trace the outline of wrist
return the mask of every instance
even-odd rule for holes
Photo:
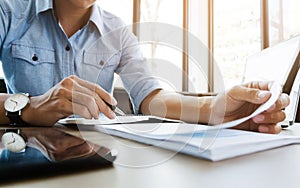
[[[45,105],[45,99],[40,96],[33,96],[35,97],[30,97],[30,101],[29,105],[25,108],[24,109],[22,114],[22,118],[27,124],[39,126],[53,126],[59,118],[60,117],[56,115],[60,113],[51,113],[51,111],[42,106]]]
[[[34,116],[36,116],[36,115],[34,111],[33,105],[32,105],[33,103],[32,102],[34,97],[29,97],[30,102],[29,103],[22,111],[21,115],[21,119],[26,123],[28,124],[32,124],[33,126],[34,122]]]
[[[10,121],[10,125],[15,126],[25,125],[26,124],[22,119],[21,114],[22,116],[23,111],[28,105],[30,102],[29,98],[29,94],[25,93],[16,93],[18,94],[14,94],[7,98],[4,103],[4,108],[6,111],[6,116],[8,117]]]

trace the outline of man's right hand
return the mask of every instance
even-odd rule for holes
[[[52,88],[47,92],[41,96],[31,97],[30,104],[22,112],[22,119],[26,122],[33,125],[48,126],[55,124],[58,120],[69,116],[75,114],[85,118],[89,119],[93,118],[98,119],[101,111],[107,117],[112,119],[116,116],[114,112],[106,105],[104,101],[115,106],[117,102],[111,95],[98,85],[89,82],[81,79],[75,76],[71,76],[66,78]]]

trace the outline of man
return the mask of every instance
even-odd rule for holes
[[[213,124],[230,121],[248,115],[261,104],[268,100],[271,95],[269,91],[272,83],[255,82],[235,87],[216,98],[203,98],[182,96],[173,92],[164,91],[148,71],[146,61],[144,60],[135,38],[124,26],[121,20],[95,5],[95,0],[2,0],[0,4],[0,33],[1,59],[9,94],[0,95],[1,106],[0,111],[1,123],[8,123],[18,118],[32,125],[52,125],[58,120],[76,114],[86,118],[98,118],[100,112],[110,118],[115,118],[115,114],[105,103],[116,105],[117,101],[110,95],[113,85],[113,72],[119,74],[131,98],[135,111],[169,118],[180,119],[187,122],[206,123]],[[279,133],[280,129],[276,124],[284,119],[286,114],[281,110],[289,104],[289,97],[282,93],[276,103],[271,108],[236,128],[267,133]],[[12,93],[30,93],[30,103],[18,111],[22,112],[20,117],[12,116],[9,107],[4,108],[4,101],[8,100],[15,108],[19,105],[15,98],[10,98]]]

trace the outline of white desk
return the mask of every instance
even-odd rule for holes
[[[101,187],[105,188],[108,187],[168,187],[205,187],[209,188],[214,187],[218,188],[225,187],[232,188],[236,187],[267,188],[299,187],[300,183],[299,179],[300,175],[300,145],[294,145],[262,152],[219,162],[211,162],[201,159],[181,154],[177,154],[173,156],[173,152],[145,145],[118,138],[115,138],[95,132],[84,132],[83,136],[94,142],[118,149],[119,152],[118,157],[113,167],[68,175],[52,177],[45,179],[37,179],[18,182],[8,185],[33,188],[36,187]],[[282,134],[287,134],[300,135],[300,124],[294,126],[291,130],[284,131]],[[139,165],[149,163],[157,160],[158,164],[153,164],[148,167],[141,167],[137,168],[123,166],[126,165]],[[132,152],[127,146],[134,148],[140,152]],[[144,152],[143,149],[147,148]]]

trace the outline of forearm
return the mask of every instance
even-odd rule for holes
[[[156,91],[147,97],[142,103],[141,108],[142,113],[147,114],[174,119],[178,119],[186,122],[207,124],[209,122],[211,115],[213,99],[212,97],[200,97],[184,96],[180,94],[173,92],[169,92],[161,90],[160,91]]]
[[[32,120],[36,119],[36,117],[42,117],[38,115],[37,114],[37,113],[33,111],[32,105],[31,104],[32,100],[31,101],[25,108],[21,110],[21,118],[24,122],[29,123],[34,125],[34,122]],[[1,104],[0,113],[0,124],[8,124],[12,123],[8,117],[6,115],[6,111],[4,107],[5,100],[9,97],[11,96],[11,94],[7,94],[1,93],[0,96],[0,106]],[[30,98],[32,99],[32,97]]]
[[[0,113],[0,124],[10,124],[11,122],[7,116],[6,115],[6,110],[4,108],[4,104],[6,99],[10,96],[12,95],[8,94],[1,93],[0,96],[0,106],[1,104]],[[31,104],[28,104],[21,112],[21,116],[22,120],[26,122],[26,123],[30,123],[34,124],[34,121],[33,123],[32,119],[36,119],[36,117],[40,117],[42,116],[37,116],[37,114],[32,112],[32,109]]]

